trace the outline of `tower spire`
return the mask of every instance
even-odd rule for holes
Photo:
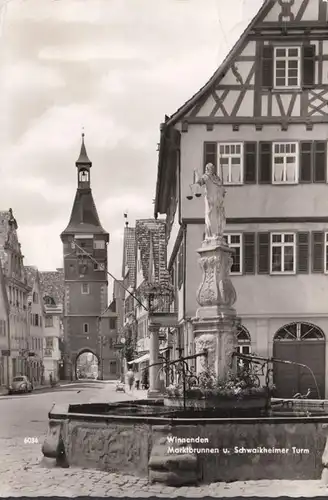
[[[84,138],[85,138],[84,127],[82,129],[82,140],[80,154],[78,159],[76,163],[77,167],[79,165],[88,165],[91,167],[92,164],[89,158],[88,157],[86,150]]]

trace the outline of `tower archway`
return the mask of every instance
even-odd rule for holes
[[[100,376],[100,360],[97,354],[93,350],[86,348],[79,351],[76,356],[74,365],[75,377],[78,380],[97,380]]]

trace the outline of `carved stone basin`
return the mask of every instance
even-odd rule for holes
[[[53,459],[62,467],[76,466],[133,474],[140,477],[149,477],[150,482],[162,482],[169,485],[208,483],[223,481],[274,479],[319,479],[322,472],[322,456],[326,439],[323,424],[328,423],[328,414],[321,412],[320,416],[307,413],[297,417],[291,412],[279,413],[279,409],[271,411],[271,415],[255,412],[240,416],[218,417],[213,408],[167,408],[162,401],[139,400],[130,402],[111,404],[93,404],[56,406],[49,412],[49,429],[42,451],[45,456]]]

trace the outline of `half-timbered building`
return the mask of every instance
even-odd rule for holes
[[[155,208],[155,217],[158,213],[167,215],[168,266],[175,278],[180,328],[184,336],[185,354],[191,354],[192,336],[190,321],[197,308],[196,291],[201,279],[196,250],[200,246],[204,233],[204,197],[191,187],[194,170],[201,172],[207,163],[215,164],[226,186],[227,241],[235,251],[231,273],[237,293],[237,311],[242,321],[239,329],[240,349],[309,366],[317,380],[316,384],[309,370],[298,365],[274,364],[274,376],[278,395],[288,397],[311,388],[311,397],[327,396],[328,278],[328,196],[327,173],[328,109],[328,3],[323,0],[267,0],[209,81],[185,104],[162,124]]]

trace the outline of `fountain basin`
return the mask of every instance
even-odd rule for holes
[[[206,483],[221,481],[276,479],[319,479],[322,473],[322,457],[326,440],[323,424],[328,424],[328,415],[311,415],[307,412],[275,414],[268,416],[255,416],[217,418],[213,412],[195,409],[179,410],[168,410],[161,401],[140,400],[125,403],[54,406],[49,414],[49,429],[42,451],[45,456],[55,459],[61,467],[77,466],[130,474],[171,485]]]
[[[176,397],[164,396],[164,406],[168,408],[184,408],[204,409],[219,408],[222,410],[264,410],[268,404],[268,397],[261,395],[257,396],[254,396],[242,399],[222,398],[209,398],[203,399],[191,398],[185,399],[182,397]]]

